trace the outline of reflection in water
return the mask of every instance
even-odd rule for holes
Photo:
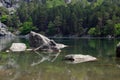
[[[17,65],[15,60],[14,59],[10,59],[6,61],[7,63],[3,65],[0,66],[0,70],[1,70],[14,69],[15,68],[16,69],[20,66]]]
[[[8,59],[7,59],[5,64],[1,65],[0,66],[0,72],[2,72],[8,74],[10,74],[8,75],[13,77],[9,78],[9,80],[14,80],[18,79],[21,75],[21,74],[19,70],[20,66],[17,64],[16,60],[12,59],[14,58],[8,57]]]
[[[58,56],[59,56],[60,52],[56,53],[52,54],[54,53],[47,53],[47,55],[44,55],[44,53],[42,54],[37,51],[35,51],[36,55],[37,53],[39,57],[40,55],[41,59],[39,61],[35,62],[32,63],[31,66],[34,66],[39,64],[45,61],[47,61],[54,62]]]
[[[17,58],[19,58],[19,56],[23,53],[18,54],[20,53],[11,53],[7,54],[7,56],[5,60],[5,63],[2,65],[0,65],[0,72],[3,72],[1,71],[6,72],[8,71],[9,76],[12,76],[11,78],[9,77],[9,80],[15,80],[20,78],[21,76],[22,78],[22,74],[27,73],[29,73],[29,71],[25,70],[23,70],[21,65],[19,65],[21,64],[17,62]],[[56,60],[60,53],[41,53],[36,51],[34,52],[38,55],[35,55],[38,57],[36,62],[34,62],[31,64],[32,63],[29,64],[27,63],[30,68],[32,65],[32,67],[36,66],[45,61],[55,62],[54,61]],[[4,55],[6,55],[5,53]]]
[[[0,80],[42,80],[84,80],[120,80],[120,75],[119,77],[120,71],[120,61],[115,59],[115,49],[117,42],[118,44],[119,38],[118,40],[96,39],[59,39],[57,40],[56,38],[56,42],[58,42],[69,45],[69,47],[64,49],[63,49],[61,53],[52,53],[34,52],[27,52],[13,53],[9,53],[7,54],[3,52],[0,52],[0,67],[1,65],[0,74]],[[78,54],[89,55],[94,56],[98,58],[98,61],[96,62],[90,62],[78,64],[72,65],[74,64],[67,64],[62,60],[66,54],[67,55],[69,54]]]

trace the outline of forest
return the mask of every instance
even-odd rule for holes
[[[25,35],[29,33],[31,31],[35,31],[48,36],[65,37],[73,36],[74,37],[90,36],[99,37],[106,37],[110,35],[110,36],[115,37],[119,37],[120,35],[120,0],[72,0],[72,2],[68,3],[67,3],[63,0],[45,0],[41,2],[38,1],[40,0],[33,0],[29,2],[20,1],[19,6],[13,14],[9,14],[8,10],[4,7],[0,7],[0,21],[8,26],[9,30],[14,33],[19,30],[21,35]]]

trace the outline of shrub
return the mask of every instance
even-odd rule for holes
[[[120,23],[116,24],[115,24],[114,28],[115,32],[114,30],[115,36],[120,36]]]
[[[2,15],[0,19],[2,23],[8,22],[7,21],[8,19],[8,15]]]
[[[36,30],[36,27],[33,26],[32,22],[24,22],[20,28],[20,31],[22,35],[28,34],[30,31],[35,30]]]
[[[90,28],[88,32],[89,35],[96,35],[96,28]]]

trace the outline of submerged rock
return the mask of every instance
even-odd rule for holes
[[[36,50],[42,50],[46,49],[49,50],[49,49],[53,50],[58,51],[63,48],[67,46],[66,45],[57,43],[55,41],[48,38],[47,37],[40,34],[36,33],[32,31],[31,32],[29,35],[29,38],[30,46]]]
[[[25,51],[27,47],[26,46],[24,43],[13,43],[11,47],[10,46],[10,51],[14,52],[18,52]]]
[[[66,59],[68,63],[74,63],[72,64],[76,63],[79,63],[91,61],[96,61],[98,59],[94,57],[89,55],[76,54],[69,54],[71,55],[66,55],[65,57],[65,61]]]

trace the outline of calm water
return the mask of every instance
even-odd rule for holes
[[[120,80],[120,61],[116,60],[115,55],[115,50],[116,44],[120,41],[119,39],[115,40],[101,39],[55,39],[55,41],[62,43],[63,43],[69,46],[68,48],[64,48],[61,53],[50,53],[36,52],[14,53],[10,53],[0,52],[0,80]],[[64,56],[68,54],[84,54],[91,55],[98,58],[98,61],[94,62],[89,62],[77,64],[69,64],[63,60]],[[19,40],[17,41],[23,42],[27,44],[27,41],[23,40]]]

